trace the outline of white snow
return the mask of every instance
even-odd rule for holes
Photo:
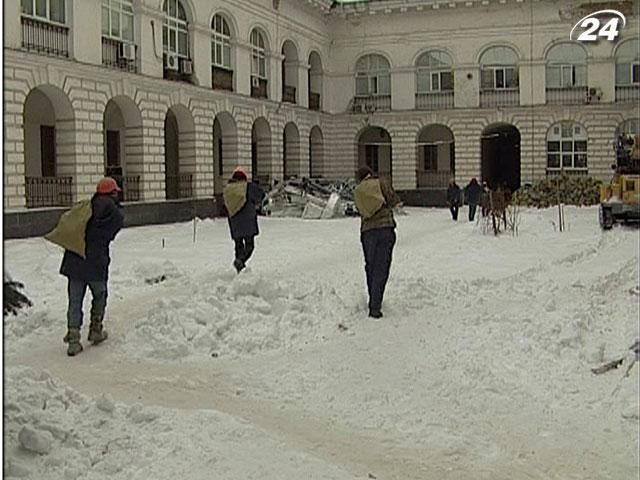
[[[595,208],[565,208],[566,233],[555,231],[555,210],[523,210],[518,236],[484,236],[478,223],[452,222],[445,210],[412,209],[398,219],[398,238],[381,321],[368,320],[358,219],[314,221],[261,218],[261,231],[249,268],[238,276],[231,265],[233,250],[225,220],[198,222],[195,244],[193,223],[135,228],[122,231],[113,245],[107,325],[109,340],[71,359],[64,354],[66,280],[57,273],[62,252],[42,239],[5,241],[5,269],[24,285],[35,307],[5,320],[5,473],[9,478],[58,479],[175,479],[362,479],[372,475],[379,479],[635,479],[639,472],[639,365],[624,376],[629,357],[620,369],[596,376],[589,369],[624,355],[639,334],[638,229],[621,227],[601,233]]]

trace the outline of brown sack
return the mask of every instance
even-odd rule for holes
[[[62,214],[56,227],[44,237],[49,241],[65,249],[73,252],[85,258],[85,236],[87,224],[92,215],[92,207],[91,200],[85,200],[77,203],[69,210]]]
[[[229,217],[233,217],[235,215],[243,208],[246,203],[247,193],[247,182],[236,182],[230,183],[224,188],[223,195],[224,204],[228,212]]]
[[[381,189],[380,180],[372,178],[370,178],[360,182],[356,188],[354,194],[354,198],[358,211],[362,218],[367,219],[371,217],[381,209],[385,203],[385,199]]]

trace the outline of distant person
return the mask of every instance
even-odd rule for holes
[[[390,185],[373,176],[372,170],[366,166],[358,169],[356,173],[357,185],[354,192],[355,203],[361,218],[361,241],[364,253],[366,277],[369,299],[369,318],[379,318],[383,316],[381,309],[384,293],[390,270],[393,250],[396,240],[395,229],[396,225],[392,208],[401,205],[401,201]]]
[[[483,191],[482,192],[480,201],[482,217],[486,217],[489,213],[491,208],[490,194],[490,190],[488,186],[487,182],[483,182],[482,187]]]
[[[83,301],[88,286],[92,295],[88,341],[95,346],[107,339],[107,332],[102,328],[106,308],[108,292],[107,288],[110,259],[110,244],[123,226],[124,218],[117,195],[121,191],[113,177],[106,177],[98,182],[95,193],[91,201],[91,215],[85,229],[85,258],[66,249],[59,272],[68,278],[68,304],[67,317],[68,331],[63,341],[68,344],[67,352],[68,356],[74,356],[83,350],[80,333],[83,321]]]
[[[449,207],[453,220],[457,222],[461,196],[461,191],[460,187],[456,184],[454,179],[451,179],[448,186],[447,193],[447,203]]]
[[[478,205],[480,201],[483,190],[477,181],[476,178],[472,178],[469,184],[464,188],[465,195],[469,208],[469,221],[473,221],[475,217],[475,213]]]
[[[238,274],[244,269],[255,248],[255,237],[259,234],[257,212],[262,200],[262,192],[258,185],[253,182],[249,183],[247,175],[242,167],[237,167],[233,172],[229,181],[223,192],[223,198],[228,217],[230,233],[235,245],[235,258],[233,264]]]

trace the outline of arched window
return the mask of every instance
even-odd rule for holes
[[[571,121],[563,121],[552,126],[547,133],[547,170],[551,171],[566,170],[587,170],[587,132],[581,125]]]
[[[390,64],[382,55],[371,54],[361,57],[356,64],[356,96],[385,95],[391,95]]]
[[[231,34],[228,22],[222,15],[216,14],[213,19],[211,24],[212,30],[212,66],[231,70]]]
[[[38,19],[62,24],[66,24],[66,13],[65,4],[66,0],[21,0],[21,11],[23,15],[33,17]]]
[[[102,0],[102,36],[111,38],[130,43],[134,43],[134,14],[133,5],[131,0]]]
[[[167,54],[173,54],[183,58],[189,59],[189,27],[185,8],[179,0],[164,0],[163,9],[165,15],[163,27],[163,51]]]
[[[615,57],[616,65],[616,86],[640,85],[640,38],[635,38],[622,42],[617,48]]]
[[[563,43],[552,47],[547,54],[546,83],[546,88],[561,88],[580,87],[587,86],[587,60],[586,51],[580,45],[567,43]]]
[[[430,51],[421,55],[418,59],[416,64],[417,70],[416,76],[417,82],[417,93],[424,93],[453,90],[453,77],[451,57],[447,53],[440,51]]]
[[[252,54],[251,75],[260,79],[267,79],[266,60],[266,45],[263,33],[257,29],[252,29],[250,40],[252,49]]]
[[[633,119],[628,119],[624,121],[620,124],[616,130],[616,137],[620,135],[629,136],[635,137],[636,135],[640,135],[640,118],[631,118]]]
[[[481,76],[481,90],[512,89],[518,88],[519,83],[517,62],[518,64],[518,57],[516,53],[512,48],[504,46],[493,46],[484,51],[480,58]]]

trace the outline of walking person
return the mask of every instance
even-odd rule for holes
[[[124,218],[117,195],[121,190],[113,178],[105,177],[98,182],[96,192],[91,200],[91,216],[88,221],[84,232],[77,232],[85,237],[85,258],[69,250],[65,251],[60,269],[60,273],[68,278],[68,299],[67,322],[68,330],[63,342],[68,344],[67,352],[68,356],[74,356],[83,350],[80,333],[83,322],[83,301],[88,286],[92,295],[88,341],[95,346],[107,339],[107,332],[103,329],[103,325],[108,293],[108,278],[110,259],[110,244],[123,226]]]
[[[257,210],[261,204],[262,194],[261,190],[255,182],[249,183],[247,175],[242,167],[237,167],[233,172],[231,178],[223,192],[224,205],[227,211],[230,233],[235,245],[235,258],[233,264],[238,273],[244,269],[255,248],[255,238],[259,233],[257,217]]]
[[[487,182],[483,182],[482,187],[483,191],[482,192],[480,201],[481,211],[482,217],[487,217],[491,208],[490,193]]]
[[[477,207],[480,201],[483,190],[477,181],[476,178],[472,178],[469,184],[464,189],[466,199],[469,206],[469,220],[470,222],[474,220]]]
[[[461,190],[457,184],[456,184],[454,179],[451,179],[448,186],[447,193],[447,203],[449,207],[453,220],[457,222],[460,203]]]
[[[373,177],[373,171],[367,166],[358,169],[356,173],[357,186],[354,195],[356,206],[361,217],[361,241],[364,253],[366,278],[369,298],[369,317],[380,319],[383,315],[381,309],[384,293],[390,270],[393,249],[396,241],[395,229],[396,225],[393,213],[393,208],[401,204],[400,199],[391,187],[385,182]]]

